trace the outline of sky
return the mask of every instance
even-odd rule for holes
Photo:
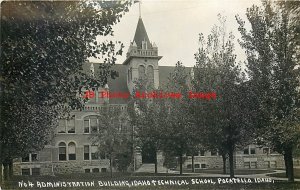
[[[203,33],[205,37],[209,34],[214,24],[218,24],[218,18],[217,16],[219,13],[227,18],[227,22],[226,26],[227,32],[232,32],[235,37],[236,46],[237,62],[244,62],[245,58],[244,50],[241,49],[237,41],[240,37],[238,30],[238,25],[235,19],[235,15],[239,15],[243,20],[247,21],[245,13],[247,8],[253,5],[261,5],[260,0],[174,0],[141,0],[141,15],[149,38],[151,42],[155,42],[158,47],[158,54],[164,57],[159,62],[159,66],[175,66],[177,61],[181,61],[186,66],[191,67],[195,65],[194,53],[195,54],[199,46],[198,41],[199,33]],[[130,9],[122,18],[120,22],[113,27],[114,32],[114,36],[108,39],[119,40],[123,42],[125,46],[123,56],[117,59],[117,64],[122,64],[126,57],[125,55],[128,49],[130,41],[132,41],[135,33],[136,27],[139,17],[139,3],[135,3]],[[101,62],[93,58],[88,59],[93,62]],[[249,27],[249,23],[246,22],[246,27]],[[99,38],[99,41],[104,40]]]

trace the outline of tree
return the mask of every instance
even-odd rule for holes
[[[141,147],[144,155],[148,153],[148,157],[152,157],[155,165],[154,171],[157,173],[157,152],[161,150],[162,134],[161,128],[165,125],[166,121],[165,122],[166,110],[165,105],[163,99],[147,97],[142,96],[143,93],[154,93],[152,94],[158,93],[162,90],[154,88],[153,84],[148,83],[147,77],[141,78],[135,82],[135,88],[133,94],[133,98],[131,103],[133,108],[130,114],[131,118],[131,122],[135,129],[137,146]],[[142,94],[140,95],[136,94]]]
[[[110,42],[97,43],[96,38],[99,35],[103,36],[112,35],[113,31],[111,26],[117,23],[124,13],[128,11],[129,2],[112,1],[108,2],[103,1],[91,2],[71,1],[65,2],[6,2],[1,3],[1,72],[0,76],[1,86],[1,121],[0,135],[1,163],[9,162],[13,159],[31,151],[34,146],[36,151],[41,149],[44,145],[50,130],[54,124],[52,122],[63,116],[70,110],[82,108],[83,101],[77,94],[82,94],[81,89],[85,87],[92,87],[104,85],[109,77],[116,77],[116,72],[112,71],[111,66],[116,62],[116,56],[122,54],[123,44],[118,50],[116,43]],[[95,80],[81,72],[82,66],[89,56],[103,57],[104,62],[101,66],[99,79]],[[35,131],[37,126],[44,128],[39,132],[35,138],[28,138],[29,131]],[[38,112],[43,113],[50,118],[43,121],[32,117]],[[8,132],[13,128],[17,128],[15,133]],[[14,122],[17,118],[25,122]],[[7,151],[12,149],[16,151]]]
[[[131,155],[131,149],[132,145],[130,133],[127,133],[127,130],[124,131],[124,128],[128,128],[128,123],[129,119],[126,112],[122,111],[120,107],[112,106],[105,104],[102,110],[99,115],[100,115],[99,124],[99,129],[95,136],[91,138],[94,144],[98,146],[98,155],[107,156],[110,162],[110,173],[112,178],[113,164],[118,169],[122,171],[126,171],[130,163],[130,156],[127,155]]]
[[[252,108],[258,113],[254,119],[255,121],[259,136],[256,138],[269,145],[284,156],[287,177],[289,181],[294,181],[293,166],[293,152],[297,146],[300,138],[299,121],[299,70],[299,39],[297,39],[299,32],[298,27],[294,24],[298,22],[296,18],[299,18],[299,2],[293,1],[284,1],[273,4],[265,0],[262,7],[254,6],[248,8],[246,14],[252,28],[249,32],[245,28],[245,21],[236,16],[242,38],[240,42],[241,46],[246,50],[248,74],[250,79],[249,84],[250,89],[255,93],[256,99],[256,106]]]
[[[201,142],[204,146],[212,150],[219,150],[223,158],[223,165],[225,168],[226,156],[227,153],[229,157],[229,161],[230,177],[234,177],[234,153],[235,149],[249,143],[253,129],[249,120],[252,114],[248,109],[251,101],[247,95],[248,93],[246,85],[240,66],[236,62],[236,56],[234,53],[234,37],[231,33],[227,34],[225,26],[226,22],[226,18],[219,16],[220,26],[215,25],[207,39],[207,43],[205,43],[204,37],[201,33],[199,39],[200,47],[195,55],[196,65],[194,69],[195,73],[193,83],[193,89],[197,92],[211,92],[216,93],[216,99],[211,101],[201,102],[195,99],[194,104],[195,115],[198,126],[199,137],[202,137]]]
[[[183,158],[184,154],[188,153],[188,150],[192,150],[196,146],[197,142],[194,134],[194,123],[190,113],[189,106],[189,100],[188,96],[189,86],[189,82],[188,75],[185,68],[181,62],[177,62],[176,66],[173,72],[170,74],[168,83],[166,88],[167,92],[178,93],[182,96],[175,98],[170,98],[166,99],[167,110],[166,124],[162,126],[163,139],[162,146],[165,153],[173,156],[177,156],[179,159],[180,170],[180,174],[184,173],[183,172],[182,167],[184,161]]]

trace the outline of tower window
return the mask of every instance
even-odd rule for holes
[[[152,86],[154,85],[154,70],[152,65],[148,65],[147,70],[148,83],[151,87]]]
[[[145,77],[145,67],[142,65],[141,64],[138,68],[138,74],[140,75],[138,75],[140,79],[144,79]]]

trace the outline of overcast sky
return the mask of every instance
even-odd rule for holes
[[[237,29],[238,26],[234,15],[239,14],[245,21],[246,19],[245,12],[252,4],[261,5],[260,0],[175,0],[142,0],[141,7],[141,15],[149,37],[151,42],[155,42],[158,47],[159,56],[160,55],[164,57],[159,61],[159,65],[168,66],[174,66],[177,61],[182,61],[185,66],[194,66],[195,64],[194,53],[196,53],[198,46],[198,39],[199,33],[203,33],[206,37],[209,33],[213,25],[218,23],[217,16],[220,13],[227,18],[227,30],[228,32],[232,31],[235,36],[237,59],[241,61],[245,59],[244,51],[238,46],[237,39],[241,37]],[[119,57],[117,62],[120,64],[125,60],[125,55],[128,49],[129,44],[133,39],[139,16],[139,4],[135,3],[117,25],[113,26],[114,34],[114,39],[122,41],[125,45],[125,51],[123,57]],[[98,62],[94,58],[89,61]]]

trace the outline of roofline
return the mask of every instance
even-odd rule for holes
[[[133,56],[135,55],[127,57],[125,61],[121,64],[126,65],[127,65],[129,61],[133,58],[158,58],[159,61],[163,56]]]

